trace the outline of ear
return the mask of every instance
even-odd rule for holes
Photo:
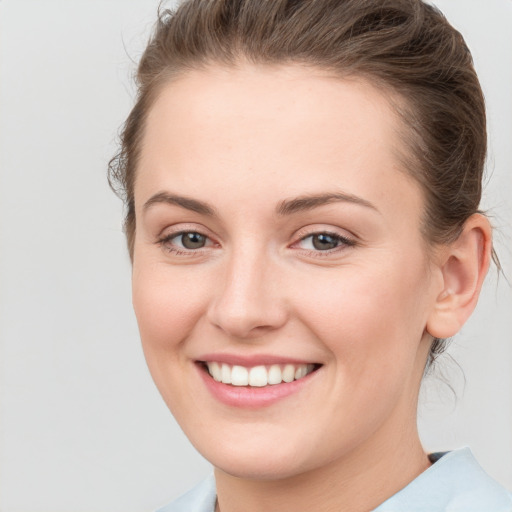
[[[489,267],[492,248],[492,231],[489,221],[484,215],[474,214],[466,222],[462,232],[456,240],[442,248],[438,265],[442,276],[442,285],[427,323],[427,330],[434,338],[447,338],[455,335],[460,329],[472,313],[476,305],[484,279]]]

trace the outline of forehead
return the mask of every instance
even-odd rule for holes
[[[225,144],[233,134],[233,130],[238,130],[238,143],[246,145],[257,138],[260,143],[266,142],[265,135],[274,142],[276,135],[292,144],[298,139],[310,138],[312,142],[333,148],[333,140],[342,145],[351,136],[352,141],[357,139],[360,147],[368,143],[379,144],[383,150],[391,151],[398,141],[395,133],[399,125],[398,117],[381,91],[362,78],[354,77],[338,78],[320,69],[296,65],[280,66],[247,64],[234,67],[211,66],[203,69],[186,72],[163,86],[148,115],[145,142],[158,141],[158,134],[186,137],[193,133],[195,139],[203,134],[213,143]],[[242,135],[252,136],[243,140]]]
[[[137,201],[172,182],[181,186],[185,194],[222,193],[228,187],[235,195],[240,191],[240,200],[249,195],[277,196],[321,192],[328,188],[338,188],[354,194],[367,196],[374,201],[395,201],[390,195],[394,190],[401,194],[406,190],[417,205],[419,187],[402,171],[397,154],[403,149],[399,135],[400,121],[385,95],[366,80],[353,77],[340,79],[318,69],[296,65],[271,67],[262,65],[247,64],[234,68],[216,66],[188,72],[163,87],[147,118],[135,191]]]

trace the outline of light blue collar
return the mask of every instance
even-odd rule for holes
[[[512,512],[512,495],[486,474],[474,457],[469,448],[466,447],[446,454],[409,484],[374,510],[374,512]]]
[[[469,448],[466,447],[446,454],[404,488],[379,506],[372,512],[512,512],[512,495],[486,474],[474,457]],[[215,479],[212,474],[189,492],[174,502],[158,510],[157,512],[214,512],[216,499]]]

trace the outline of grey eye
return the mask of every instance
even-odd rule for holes
[[[329,250],[335,248],[339,245],[340,241],[338,237],[323,233],[319,233],[311,236],[311,241],[314,248],[318,250]]]
[[[206,240],[207,240],[206,236],[196,232],[184,232],[175,238],[181,239],[181,244],[184,248],[189,249],[196,249],[203,248],[206,244]]]

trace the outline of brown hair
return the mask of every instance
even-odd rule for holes
[[[479,208],[487,140],[484,99],[469,51],[462,37],[435,7],[417,0],[185,0],[175,11],[161,10],[155,30],[141,59],[137,74],[138,98],[121,132],[121,149],[109,164],[109,181],[114,190],[123,198],[126,208],[125,229],[129,251],[132,256],[136,225],[134,206],[134,183],[146,116],[160,90],[175,75],[212,64],[234,66],[242,60],[266,64],[303,64],[330,71],[341,77],[349,75],[363,77],[401,100],[393,103],[403,122],[402,134],[407,150],[404,160],[405,168],[423,187],[426,203],[423,226],[425,239],[433,243],[446,243],[458,237],[465,222]],[[435,339],[431,349],[429,363],[444,349],[443,341]]]

